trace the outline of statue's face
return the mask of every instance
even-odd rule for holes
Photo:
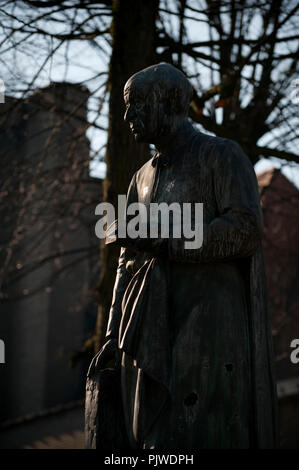
[[[155,143],[163,133],[167,132],[165,125],[167,123],[165,106],[165,102],[158,97],[151,84],[145,81],[133,80],[129,80],[126,85],[124,91],[124,99],[126,107],[126,111],[124,116],[124,120],[129,123],[132,132],[136,140],[140,142]]]

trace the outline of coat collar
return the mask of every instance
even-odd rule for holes
[[[190,139],[196,131],[193,126],[189,119],[186,119],[178,129],[174,135],[166,152],[156,152],[155,156],[153,157],[152,164],[153,167],[160,166],[171,166],[187,147]]]

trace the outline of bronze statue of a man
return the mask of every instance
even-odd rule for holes
[[[91,363],[91,371],[102,368],[117,350],[121,352],[121,389],[127,435],[132,448],[170,449],[239,448],[272,448],[276,443],[275,386],[273,377],[271,333],[267,314],[265,281],[261,249],[262,219],[256,177],[250,161],[236,142],[203,134],[194,128],[187,116],[192,96],[192,87],[184,74],[170,64],[160,63],[138,72],[127,81],[124,90],[126,108],[125,119],[138,142],[147,142],[155,145],[157,152],[133,177],[128,192],[127,202],[141,202],[147,207],[152,203],[203,203],[203,245],[195,250],[186,248],[183,237],[127,239],[115,238],[121,249],[105,345]]]

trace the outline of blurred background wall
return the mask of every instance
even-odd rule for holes
[[[0,109],[1,131],[5,127],[5,138],[1,140],[0,147],[2,167],[1,177],[6,183],[6,202],[2,207],[1,216],[4,230],[1,231],[1,244],[7,244],[6,258],[2,252],[2,263],[7,265],[5,280],[5,295],[1,300],[0,335],[6,346],[6,364],[1,367],[0,392],[1,396],[0,419],[4,421],[35,413],[54,406],[83,398],[87,363],[83,361],[71,368],[72,358],[82,347],[86,339],[94,332],[96,316],[96,301],[92,291],[96,285],[99,274],[98,241],[94,233],[95,218],[94,213],[95,206],[101,199],[102,185],[100,179],[89,177],[89,142],[85,135],[86,125],[86,105],[89,95],[86,88],[62,82],[37,91],[27,100],[7,99]]]

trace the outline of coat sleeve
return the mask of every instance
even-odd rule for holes
[[[114,338],[118,338],[119,328],[120,323],[122,315],[122,311],[121,308],[123,296],[132,277],[132,275],[126,268],[127,262],[132,256],[131,250],[125,247],[121,247],[116,276],[113,292],[112,300],[106,332],[106,339]],[[127,197],[127,204],[131,201],[136,199],[136,175],[135,173],[128,188]]]
[[[209,223],[203,224],[203,245],[197,249],[185,249],[183,239],[169,239],[169,256],[171,260],[186,262],[206,262],[247,257],[252,255],[256,250],[262,236],[263,225],[256,177],[251,163],[238,144],[233,141],[227,141],[223,147],[218,150],[214,161],[212,182],[214,189],[218,215]]]
[[[118,338],[119,329],[122,313],[121,307],[122,303],[123,296],[130,281],[132,276],[126,268],[126,263],[127,261],[126,256],[127,248],[121,248],[118,264],[115,282],[113,292],[112,302],[110,310],[109,315],[108,323],[106,333],[106,339],[114,338]]]

